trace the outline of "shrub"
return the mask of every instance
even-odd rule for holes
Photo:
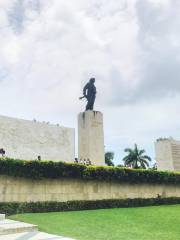
[[[0,212],[9,215],[23,213],[33,213],[54,212],[70,211],[87,210],[103,209],[116,208],[139,207],[147,206],[164,205],[180,204],[180,198],[176,198],[174,197],[170,198],[166,198],[156,197],[158,198],[144,199],[111,199],[107,200],[85,201],[80,201],[58,202],[28,202],[30,203],[24,202],[21,203],[15,202],[8,203],[4,202],[0,202]]]
[[[180,184],[180,173],[170,172],[166,171],[156,171],[152,170],[132,169],[116,167],[107,167],[87,166],[79,164],[71,163],[58,162],[46,161],[31,161],[17,160],[6,158],[0,158],[0,174],[4,175],[34,179],[41,179],[46,178],[55,179],[68,178],[89,180],[110,181],[122,182],[137,183],[143,183],[166,184]]]

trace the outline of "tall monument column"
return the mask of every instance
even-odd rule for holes
[[[80,113],[78,116],[78,155],[79,159],[89,159],[93,165],[98,165],[100,166],[105,165],[104,146],[104,140],[103,119],[103,115],[101,112],[97,111],[87,111]]]

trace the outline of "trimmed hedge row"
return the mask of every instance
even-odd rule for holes
[[[89,210],[101,209],[118,208],[139,207],[147,206],[166,205],[180,204],[180,198],[166,198],[156,197],[158,198],[146,199],[127,199],[107,200],[85,201],[80,201],[58,202],[29,202],[31,203],[24,202],[20,203],[16,202],[7,203],[3,202],[0,202],[0,212],[9,215],[24,213],[33,213],[54,212],[70,211]]]
[[[4,175],[34,179],[39,179],[48,178],[53,179],[68,178],[89,180],[110,181],[123,182],[138,183],[173,184],[180,184],[180,173],[159,171],[149,170],[133,169],[114,167],[107,167],[87,166],[79,164],[67,163],[62,162],[42,161],[31,161],[17,160],[6,158],[0,158],[0,174]]]

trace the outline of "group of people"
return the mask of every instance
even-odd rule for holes
[[[90,159],[81,159],[75,158],[74,162],[80,164],[87,165],[88,166],[93,164],[91,162]]]

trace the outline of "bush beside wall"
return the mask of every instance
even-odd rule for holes
[[[34,179],[40,179],[47,178],[51,179],[70,178],[90,180],[109,181],[123,182],[136,183],[146,183],[169,184],[180,184],[180,173],[160,171],[148,170],[137,169],[133,169],[114,167],[108,167],[88,166],[77,164],[60,162],[44,161],[31,161],[17,160],[6,158],[0,158],[0,174],[4,175]]]
[[[103,209],[116,208],[139,207],[148,206],[165,205],[180,204],[180,198],[165,198],[157,197],[159,198],[145,199],[131,199],[107,200],[85,201],[80,201],[58,202],[41,202],[19,203],[15,202],[11,203],[0,202],[0,212],[9,215],[24,213],[33,213],[54,212],[70,211],[87,210]]]
[[[135,169],[122,168],[116,167],[107,167],[87,166],[79,164],[59,162],[45,161],[31,161],[17,160],[6,158],[0,158],[0,174],[3,175],[36,179],[51,178],[49,179],[71,178],[91,180],[113,181],[122,182],[145,183],[155,183],[180,184],[180,173],[160,171],[149,170]]]

